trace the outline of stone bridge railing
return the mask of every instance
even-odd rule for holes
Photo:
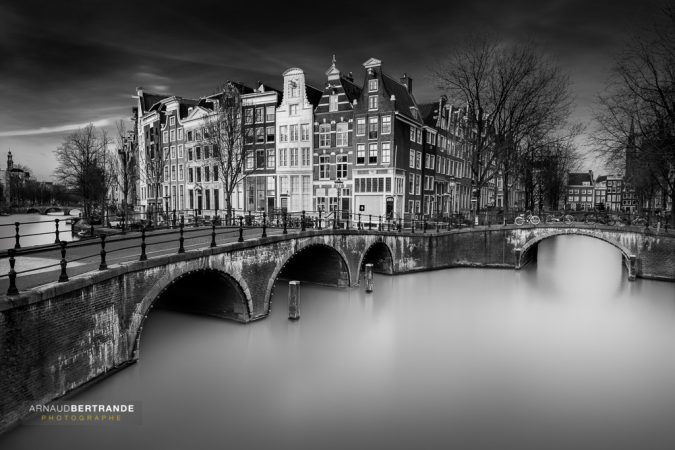
[[[518,268],[524,265],[542,240],[561,234],[575,234],[603,240],[618,248],[622,256],[629,259],[629,276],[675,280],[675,235],[610,229],[599,226],[560,226],[516,227],[511,225],[434,232],[343,230],[308,230],[227,243],[107,266],[103,269],[74,276],[63,282],[54,282],[0,298],[0,347],[2,354],[0,375],[0,430],[7,428],[27,414],[26,401],[45,403],[64,395],[74,389],[139,359],[139,343],[145,319],[153,306],[176,308],[246,322],[262,319],[269,314],[272,292],[278,279],[291,279],[341,287],[358,285],[363,265],[371,262],[379,273],[394,274],[453,267],[485,267]],[[187,295],[194,286],[209,286],[220,295],[207,301]]]

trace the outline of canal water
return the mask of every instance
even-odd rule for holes
[[[141,338],[140,361],[72,398],[76,401],[96,404],[134,402],[142,409],[142,424],[53,425],[26,424],[0,437],[2,450],[35,448],[288,449],[553,449],[622,449],[675,448],[675,284],[646,280],[628,281],[618,251],[607,243],[587,237],[560,236],[541,242],[537,262],[523,270],[453,269],[389,277],[376,275],[374,294],[365,294],[362,288],[338,289],[301,285],[301,320],[287,321],[287,288],[278,285],[269,318],[247,325],[159,310],[151,312]]]
[[[55,241],[55,232],[56,228],[55,219],[59,219],[59,236],[60,240],[73,241],[79,238],[72,234],[72,225],[66,223],[72,216],[65,216],[61,213],[52,213],[47,215],[37,214],[18,214],[6,216],[0,216],[0,250],[5,250],[10,248],[14,248],[16,231],[14,223],[20,222],[19,231],[20,238],[19,242],[22,247],[37,245],[53,244]]]

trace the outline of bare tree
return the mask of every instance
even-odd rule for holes
[[[210,97],[214,102],[214,109],[212,114],[207,117],[205,126],[204,139],[212,146],[214,156],[218,163],[220,181],[223,187],[226,206],[226,222],[231,224],[232,216],[232,196],[237,186],[252,172],[253,168],[246,169],[246,162],[250,154],[244,145],[242,121],[242,109],[241,92],[235,83],[227,82],[219,91],[217,95]]]
[[[471,171],[474,184],[474,195],[479,210],[481,190],[499,175],[503,176],[507,208],[508,203],[509,175],[517,169],[518,148],[529,136],[549,133],[562,126],[569,113],[570,100],[568,76],[530,45],[505,44],[486,36],[473,36],[455,51],[432,72],[439,88],[449,92],[451,98],[465,102],[467,109],[468,143],[472,148]]]
[[[121,194],[121,206],[124,219],[123,224],[123,229],[126,228],[127,217],[129,206],[129,197],[138,178],[136,154],[137,154],[137,132],[127,130],[124,120],[121,120],[116,123],[117,129],[116,143],[117,149],[117,158],[115,166],[117,186]]]
[[[639,198],[646,198],[655,185],[675,204],[675,9],[666,7],[663,11],[663,23],[656,24],[652,29],[633,36],[626,44],[622,54],[618,57],[605,95],[599,96],[599,109],[596,115],[598,129],[594,140],[597,145],[597,150],[608,166],[626,174],[626,179],[636,190]],[[671,214],[671,224],[675,226],[675,214]],[[638,204],[639,210],[644,205]]]
[[[106,162],[109,142],[105,133],[98,133],[95,127],[91,124],[76,131],[65,137],[62,145],[55,150],[58,165],[55,171],[56,178],[68,188],[77,194],[84,206],[85,217],[91,218],[94,204],[105,198],[109,179]]]
[[[144,149],[138,150],[144,152],[139,173],[141,181],[145,183],[147,187],[147,199],[152,198],[150,194],[154,195],[155,205],[148,205],[148,212],[157,224],[161,201],[161,193],[162,183],[164,179],[164,169],[169,159],[168,150],[166,152],[161,149],[158,143],[159,139],[157,128],[152,128],[151,132],[158,134],[154,137],[154,141]]]

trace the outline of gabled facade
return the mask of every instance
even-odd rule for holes
[[[290,68],[283,73],[284,83],[282,100],[276,111],[277,146],[276,170],[278,182],[276,204],[279,209],[291,212],[312,211],[312,178],[313,172],[312,163],[313,141],[311,131],[312,127],[314,110],[322,96],[322,92],[306,84],[304,72],[298,68]]]
[[[326,213],[339,209],[343,220],[348,219],[348,215],[352,210],[354,188],[352,175],[355,161],[354,132],[354,103],[360,96],[361,88],[354,83],[353,76],[341,74],[333,58],[333,64],[326,72],[327,80],[322,96],[314,112],[314,121],[313,128],[314,134],[313,169],[314,210]],[[338,208],[338,198],[340,203]]]
[[[566,209],[577,210],[592,210],[594,207],[594,182],[593,171],[577,173],[568,173],[567,192],[567,200],[565,206]],[[608,178],[607,183],[609,194],[610,183]]]
[[[354,105],[355,135],[355,145],[356,155],[353,173],[354,193],[354,212],[364,215],[383,216],[398,220],[405,216],[421,214],[422,184],[422,131],[423,123],[419,110],[412,94],[412,79],[405,77],[399,82],[383,73],[381,60],[371,58],[362,64],[365,70],[363,85],[360,96]]]
[[[254,91],[241,96],[242,103],[244,150],[247,156],[245,169],[247,173],[244,183],[245,210],[255,212],[265,211],[269,214],[277,210],[279,206],[277,193],[276,158],[276,110],[280,103],[281,93],[260,83]]]

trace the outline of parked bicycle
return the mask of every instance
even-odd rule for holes
[[[613,226],[616,224],[616,218],[612,215],[605,213],[601,213],[597,212],[595,213],[591,213],[586,215],[584,219],[585,223],[589,224],[593,224],[598,223]]]
[[[523,226],[526,222],[531,224],[536,225],[540,223],[540,219],[537,215],[532,215],[528,210],[526,213],[522,214],[522,213],[518,215],[515,219],[514,223],[519,226]]]
[[[574,220],[574,217],[568,214],[560,213],[552,213],[547,215],[545,219],[546,223],[563,223],[567,225],[571,224]]]

